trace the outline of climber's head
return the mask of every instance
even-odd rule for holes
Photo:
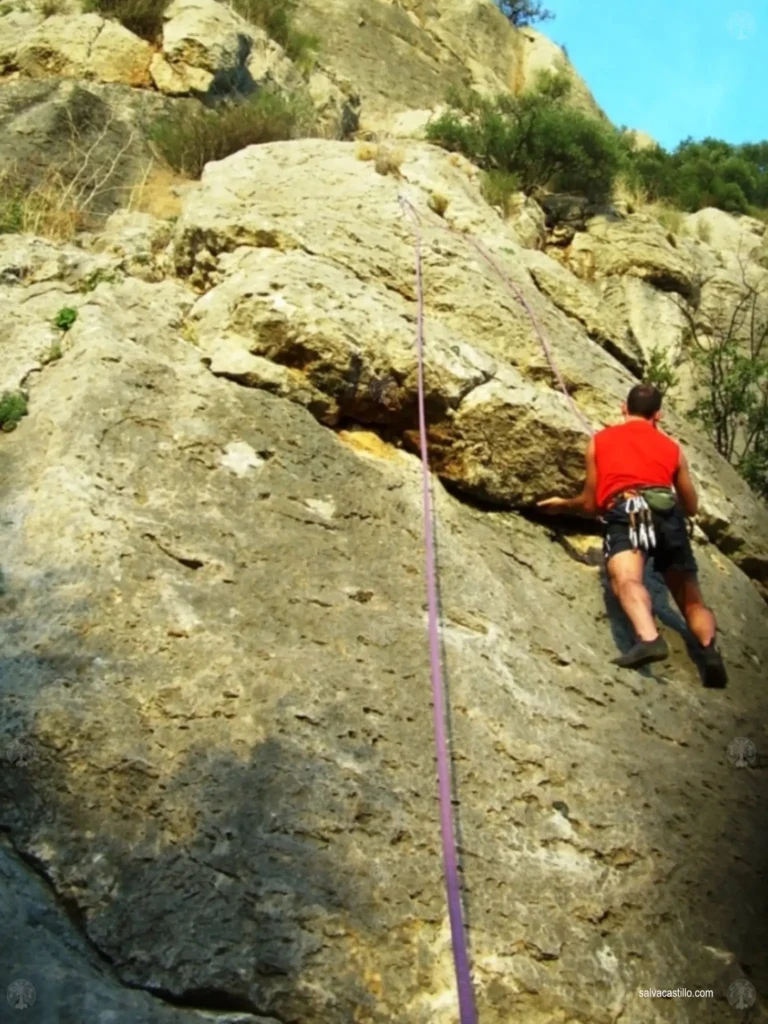
[[[622,407],[622,411],[625,417],[641,418],[655,424],[661,419],[662,393],[654,386],[647,384],[638,384],[631,389],[625,402]]]

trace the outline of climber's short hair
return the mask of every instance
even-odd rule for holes
[[[661,409],[662,401],[662,394],[657,388],[649,384],[638,384],[631,389],[628,395],[626,404],[628,413],[635,416],[640,416],[646,419],[650,419]]]

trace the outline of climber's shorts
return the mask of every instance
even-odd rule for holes
[[[675,570],[693,574],[697,574],[698,568],[687,531],[685,517],[681,509],[676,509],[663,515],[654,514],[653,519],[656,538],[656,547],[651,553],[654,569],[662,574],[669,570]],[[604,530],[603,552],[606,563],[615,555],[633,549],[630,533],[630,520],[625,501],[621,501],[600,515]]]

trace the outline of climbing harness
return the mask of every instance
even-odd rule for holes
[[[477,1019],[462,908],[456,843],[453,820],[450,764],[446,733],[445,687],[441,668],[432,513],[431,505],[424,390],[424,304],[422,274],[422,244],[419,218],[411,204],[401,195],[400,204],[412,221],[415,240],[415,262],[417,297],[418,409],[421,457],[428,614],[434,726],[437,761],[443,860],[461,1024],[476,1024]]]

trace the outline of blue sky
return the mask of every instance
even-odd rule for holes
[[[613,123],[646,131],[668,150],[689,135],[697,139],[712,136],[734,143],[768,139],[768,0],[545,0],[544,6],[556,13],[556,19],[533,26],[567,48],[569,57]]]

